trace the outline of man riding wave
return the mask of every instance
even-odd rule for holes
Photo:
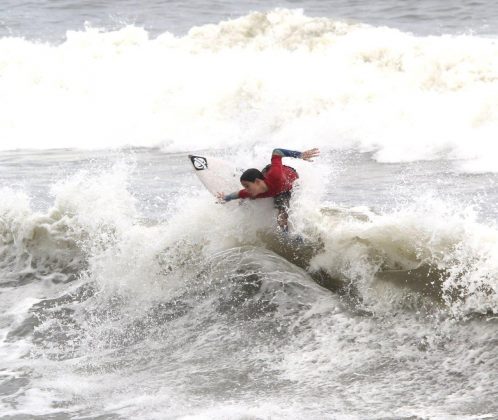
[[[278,148],[273,150],[271,158],[271,164],[267,166],[261,171],[255,168],[248,169],[240,176],[240,181],[244,189],[227,195],[218,192],[217,197],[222,203],[236,199],[244,199],[248,198],[253,199],[273,197],[275,206],[278,210],[277,222],[282,231],[288,232],[288,215],[289,203],[294,181],[300,177],[295,169],[282,164],[282,157],[297,158],[312,162],[312,158],[319,156],[319,150],[316,148],[301,152]]]

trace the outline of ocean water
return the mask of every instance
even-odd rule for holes
[[[463,1],[454,6],[442,1],[241,1],[143,2],[119,1],[23,1],[5,0],[0,7],[0,419],[498,419],[498,75],[498,7],[489,1]],[[220,157],[240,168],[265,166],[274,147],[303,150],[318,146],[322,155],[313,162],[287,160],[301,174],[291,202],[291,232],[303,241],[283,240],[276,229],[271,199],[218,205],[192,172],[187,155],[193,152]]]

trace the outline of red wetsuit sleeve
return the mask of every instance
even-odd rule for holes
[[[272,197],[281,193],[292,189],[292,183],[297,177],[293,170],[282,165],[282,157],[296,157],[302,154],[299,152],[290,151],[283,149],[274,149],[271,159],[271,165],[265,177],[265,180],[268,187],[268,192],[259,196]]]
[[[250,196],[247,190],[245,189],[241,189],[243,190],[240,190],[238,194],[240,199],[243,199],[250,198]]]
[[[255,197],[250,196],[247,190],[244,189],[239,191],[238,195],[240,199],[249,198],[260,198],[273,197],[281,193],[292,189],[292,183],[298,176],[292,172],[291,174],[286,173],[285,171],[290,169],[283,166],[282,161],[282,157],[292,157],[297,158],[301,156],[301,152],[292,151],[284,149],[274,149],[272,154],[270,167],[266,173],[264,181],[268,188],[267,192],[259,194]]]
[[[271,158],[271,167],[267,174],[267,179],[271,182],[281,183],[280,182],[280,181],[283,177],[283,173],[282,156],[275,154],[273,154]]]
[[[272,154],[271,161],[272,166],[278,166],[282,167],[282,156],[281,156],[277,154]]]

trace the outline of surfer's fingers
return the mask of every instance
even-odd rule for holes
[[[216,195],[217,201],[217,203],[222,204],[224,204],[226,202],[224,198],[225,196],[226,195],[222,192],[218,192]]]
[[[302,159],[308,161],[312,161],[312,158],[319,156],[320,152],[319,153],[319,149],[315,148],[313,149],[307,150],[302,153]]]

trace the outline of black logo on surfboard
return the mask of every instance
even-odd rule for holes
[[[207,169],[208,167],[207,159],[203,157],[190,155],[189,156],[194,167],[198,171]]]

